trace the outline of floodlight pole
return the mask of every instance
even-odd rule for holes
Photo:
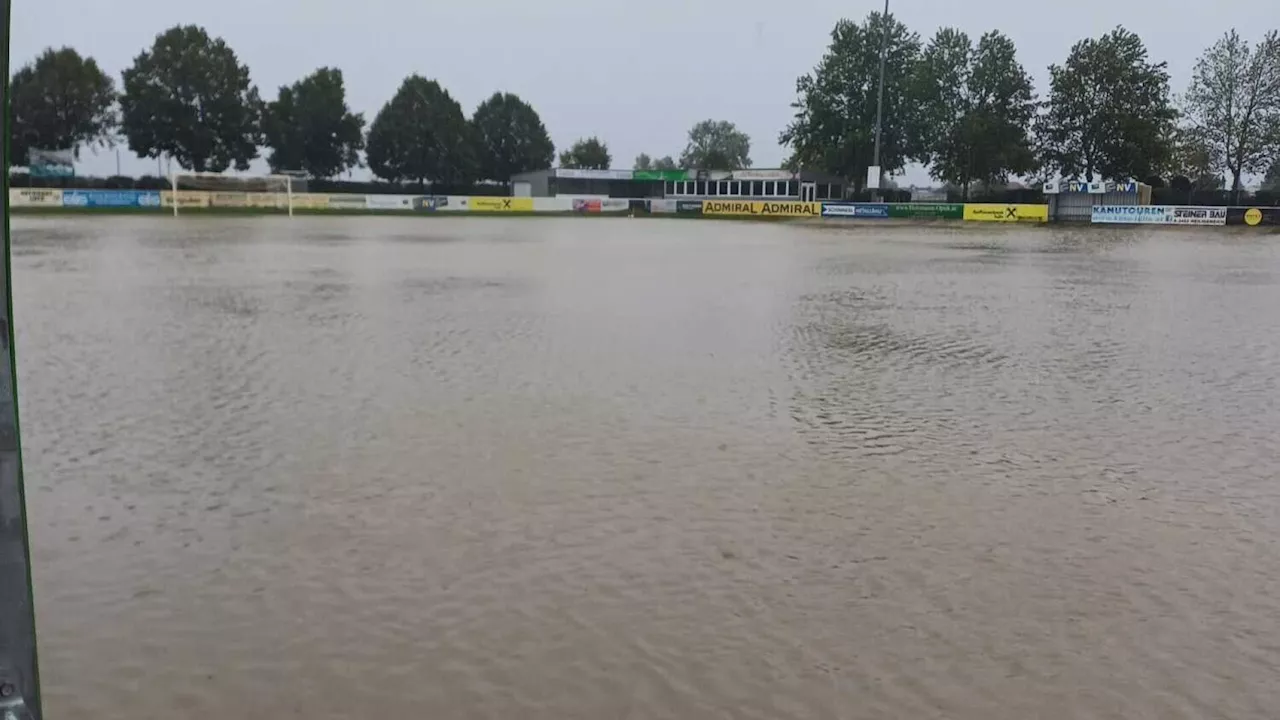
[[[0,197],[0,209],[3,213],[4,267],[0,296],[3,300],[0,334],[0,717],[4,720],[39,720],[42,716],[39,686],[34,607],[31,582],[30,559],[19,434],[14,341],[8,196],[9,138],[9,72],[10,0],[0,0],[0,80],[0,117],[5,127],[0,128],[0,160],[4,170],[3,193]]]
[[[889,0],[885,0],[884,12],[882,20],[884,26],[880,56],[878,97],[873,158],[873,167],[880,168],[883,111],[886,71],[887,49],[889,37]],[[882,197],[881,185],[883,178],[883,171],[878,169],[879,175],[876,191],[876,199]]]

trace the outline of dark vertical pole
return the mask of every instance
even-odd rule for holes
[[[31,585],[30,560],[20,451],[13,323],[13,312],[9,232],[8,181],[9,155],[8,141],[10,116],[8,79],[10,0],[0,0],[0,114],[3,119],[0,142],[0,167],[3,171],[3,193],[0,197],[0,209],[3,213],[4,257],[3,286],[0,290],[4,311],[0,321],[0,716],[7,720],[38,720],[42,717],[39,690],[33,599]]]
[[[883,110],[886,72],[887,48],[889,37],[889,0],[885,0],[884,12],[882,20],[884,24],[880,57],[878,97],[873,160],[873,167],[880,168]],[[878,200],[882,195],[882,190],[879,186],[883,183],[883,171],[878,169],[879,175],[875,196]]]

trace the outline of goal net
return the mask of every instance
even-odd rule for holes
[[[178,172],[170,176],[171,189],[163,198],[163,204],[171,207],[175,215],[179,215],[182,209],[201,208],[255,208],[261,210],[273,210],[294,215],[295,194],[306,191],[305,180],[289,175],[235,176],[213,173],[196,173]]]

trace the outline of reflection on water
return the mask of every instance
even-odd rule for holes
[[[816,228],[790,225],[611,220],[22,218],[15,221],[15,284],[23,416],[43,664],[51,717],[871,718],[1271,718],[1280,703],[1280,387],[1280,252],[1273,236],[1047,230]]]

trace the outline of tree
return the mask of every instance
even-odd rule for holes
[[[750,139],[746,134],[738,130],[732,122],[724,121],[705,120],[696,124],[689,132],[687,145],[679,160],[683,167],[713,170],[733,170],[750,167]]]
[[[1238,201],[1242,173],[1264,173],[1280,156],[1280,32],[1271,31],[1253,48],[1232,29],[1206,51],[1197,62],[1185,102],[1186,113],[1208,150],[1215,169],[1225,168],[1232,177],[1232,190]]]
[[[642,153],[636,157],[633,166],[635,170],[651,170],[653,165],[652,160],[649,155]]]
[[[346,103],[342,70],[322,68],[292,85],[280,88],[278,98],[268,104],[263,115],[263,128],[266,145],[273,149],[267,160],[273,172],[288,170],[304,170],[310,177],[331,178],[359,164],[359,152],[364,146],[362,114],[352,114]]]
[[[611,164],[611,158],[606,145],[597,138],[593,137],[578,140],[570,149],[560,153],[560,167],[572,169],[608,169]]]
[[[653,162],[653,169],[658,170],[674,170],[678,168],[678,166],[674,159],[670,156],[664,156]]]
[[[1148,176],[1169,161],[1168,128],[1178,116],[1170,104],[1166,63],[1149,63],[1146,48],[1138,36],[1120,27],[1098,39],[1088,39],[1075,43],[1064,65],[1050,65],[1051,85],[1047,111],[1038,118],[1037,134],[1047,167],[1066,177],[1120,181]]]
[[[462,184],[474,178],[475,164],[472,129],[464,116],[460,105],[437,82],[414,74],[405,79],[395,95],[377,114],[370,127],[367,140],[367,162],[373,174],[388,181],[413,180],[422,186],[428,181],[449,184]]]
[[[136,57],[132,66],[123,72],[122,128],[131,150],[149,158],[168,153],[185,169],[220,172],[234,165],[237,170],[248,170],[249,161],[256,157],[261,138],[259,123],[262,105],[257,88],[251,84],[248,67],[240,64],[234,52],[219,38],[211,38],[202,27],[179,25],[157,36],[154,46]]]
[[[1171,159],[1169,166],[1170,175],[1185,178],[1187,182],[1178,184],[1196,190],[1221,190],[1225,185],[1220,168],[1216,164],[1211,150],[1204,134],[1193,128],[1180,128],[1173,134]]]
[[[940,29],[923,53],[917,71],[914,88],[922,118],[921,133],[923,146],[920,159],[931,165],[930,174],[936,179],[957,185],[967,200],[970,183],[977,180],[989,186],[1006,183],[1010,176],[1030,172],[1035,164],[1028,132],[1036,107],[1031,78],[1016,60],[1016,50],[1011,40],[996,31],[983,36],[975,49],[966,33],[950,28]]]
[[[550,168],[554,159],[554,146],[537,112],[517,96],[509,93],[496,93],[478,107],[471,122],[477,146],[478,177],[506,183],[514,174]]]
[[[1280,159],[1276,159],[1271,166],[1264,177],[1262,185],[1264,189],[1275,191],[1280,190]]]
[[[793,150],[790,161],[795,166],[817,169],[851,179],[857,191],[862,189],[873,158],[881,46],[886,25],[888,29],[881,162],[885,173],[900,171],[908,160],[921,154],[919,116],[908,92],[913,68],[920,53],[920,38],[892,16],[871,13],[862,25],[841,19],[832,31],[830,47],[813,72],[797,79],[796,117],[780,135],[780,142]]]
[[[82,146],[109,144],[118,121],[115,110],[116,94],[113,80],[100,70],[94,59],[81,57],[75,50],[65,47],[58,50],[46,49],[34,62],[23,67],[13,76],[10,86],[12,117],[10,125],[11,161],[13,165],[28,165],[27,151],[32,147],[44,149],[72,149],[77,158]]]

